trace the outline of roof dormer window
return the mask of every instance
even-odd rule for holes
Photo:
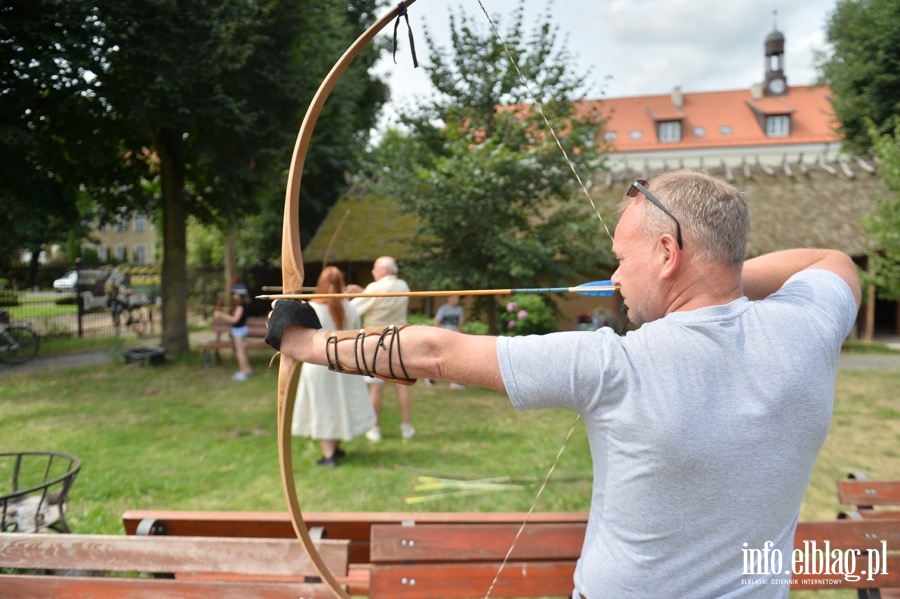
[[[658,137],[660,142],[676,142],[681,141],[682,136],[681,129],[681,121],[663,121],[658,123]]]
[[[766,117],[766,135],[769,137],[786,137],[790,135],[790,115],[773,115]]]

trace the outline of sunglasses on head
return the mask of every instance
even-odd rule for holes
[[[679,221],[647,188],[647,180],[638,178],[634,180],[626,192],[626,196],[633,198],[640,194],[644,195],[650,202],[656,206],[672,219],[676,225],[676,238],[679,249],[683,249],[682,235]]]

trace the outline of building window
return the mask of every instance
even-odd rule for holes
[[[681,121],[667,121],[659,123],[658,127],[659,133],[659,142],[674,142],[681,141]]]
[[[97,247],[97,254],[99,261],[103,262],[107,262],[109,258],[109,250],[108,245],[102,244]]]
[[[134,263],[143,265],[148,263],[147,254],[147,246],[144,244],[135,244],[133,248],[133,261]]]
[[[719,130],[721,135],[731,135],[733,131],[731,127],[727,125],[720,125]]]
[[[608,142],[616,141],[617,137],[617,136],[616,132],[612,131],[604,133],[604,140]]]
[[[136,232],[144,232],[147,228],[147,215],[137,213],[133,215],[133,230]]]
[[[782,115],[780,116],[770,116],[766,118],[766,135],[770,137],[785,137],[790,135],[790,116]]]
[[[126,248],[124,244],[116,244],[114,247],[114,257],[116,261],[120,262],[124,262],[126,258]]]
[[[638,140],[642,139],[642,132],[639,130],[632,130],[630,134],[631,139],[636,140]]]
[[[699,137],[705,137],[706,133],[705,129],[702,127],[695,127],[693,130],[694,136]]]

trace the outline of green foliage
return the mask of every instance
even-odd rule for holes
[[[501,314],[500,321],[504,335],[511,336],[552,333],[558,331],[558,317],[556,311],[548,301],[547,295],[524,294],[515,296],[506,304],[505,309]]]
[[[424,314],[418,313],[413,313],[408,316],[408,320],[409,324],[414,325],[430,326],[433,325],[434,319]]]
[[[879,297],[891,300],[900,300],[900,120],[899,118],[892,134],[879,135],[874,124],[870,122],[870,133],[874,152],[878,160],[878,171],[891,195],[887,197],[876,198],[872,213],[862,218],[862,226],[873,243],[873,250],[868,257],[872,265],[873,277]]]
[[[893,116],[900,113],[900,26],[900,3],[895,0],[839,0],[826,25],[826,36],[833,49],[829,55],[820,54],[818,66],[822,80],[830,86],[833,93],[831,99],[842,132],[846,137],[846,146],[853,151],[863,155],[872,142],[867,129],[866,118],[872,118],[880,133],[889,133],[893,127]]]
[[[186,233],[184,225],[189,215],[218,224],[223,232],[238,226],[246,215],[271,210],[272,215],[254,230],[255,261],[263,261],[279,250],[284,178],[298,124],[321,81],[336,60],[373,18],[377,0],[265,0],[258,2],[208,0],[180,3],[163,0],[101,0],[91,3],[39,0],[0,4],[0,59],[7,67],[0,76],[4,99],[0,106],[0,158],[5,166],[0,175],[0,227],[13,233],[0,239],[0,263],[17,248],[38,249],[80,226],[85,194],[108,215],[133,208],[158,215],[163,240],[165,309],[163,345],[175,350],[185,349],[186,334],[184,318]],[[384,83],[368,74],[382,47],[378,43],[361,54],[334,93],[322,115],[305,167],[304,202],[323,214],[345,186],[343,174],[356,168],[358,153],[386,95]],[[304,219],[307,233],[315,229],[316,218]]]
[[[463,323],[462,331],[463,333],[473,335],[485,335],[489,334],[489,328],[487,324],[477,320],[468,320]]]
[[[15,290],[7,289],[2,289],[0,292],[0,306],[15,306],[19,304],[19,299],[18,294]]]
[[[91,20],[94,4],[37,0],[29,2],[7,2],[0,4],[0,82],[3,100],[0,105],[0,204],[4,207],[0,214],[0,268],[9,265],[16,250],[29,249],[36,254],[48,243],[63,243],[70,231],[85,232],[77,204],[79,185],[87,179],[81,167],[96,154],[90,149],[103,137],[93,132],[92,84],[81,75],[90,64],[89,49],[93,46]]]
[[[377,195],[396,198],[405,212],[416,216],[420,227],[409,235],[416,259],[403,267],[409,281],[435,288],[499,288],[539,286],[542,279],[579,280],[581,272],[592,272],[608,258],[608,242],[596,234],[596,217],[577,193],[577,182],[500,43],[486,23],[480,27],[470,17],[450,15],[452,49],[440,48],[426,30],[426,39],[434,64],[426,68],[438,95],[402,117],[408,132],[389,131],[372,154],[371,170]],[[583,98],[584,77],[571,74],[568,51],[559,42],[549,14],[526,34],[521,2],[502,36],[526,78],[543,103],[543,113],[556,131],[566,131],[560,140],[579,173],[597,167],[601,157],[592,139],[600,118],[595,114],[575,114],[575,102]],[[474,301],[473,317],[485,316],[491,330],[497,332],[496,297],[482,296]]]

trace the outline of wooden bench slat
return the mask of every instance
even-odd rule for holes
[[[203,351],[204,363],[205,368],[210,365],[210,352],[215,355],[217,363],[222,363],[218,351],[220,349],[233,349],[233,341],[230,336],[232,325],[216,321],[212,326],[212,332],[215,333],[215,338],[201,344],[200,347]],[[264,341],[267,330],[265,318],[252,317],[247,319],[248,333],[245,342],[247,349],[269,349],[275,351]]]
[[[145,520],[161,525],[161,533],[166,535],[279,538],[295,538],[288,512],[219,511],[146,510],[128,510],[121,515],[126,534],[134,535]],[[310,529],[320,529],[326,539],[350,539],[350,563],[365,564],[370,561],[370,549],[371,527],[376,524],[455,524],[502,523],[520,525],[527,516],[525,512],[304,512],[304,519]],[[529,517],[529,523],[587,523],[587,512],[536,512]]]
[[[885,481],[849,479],[842,479],[837,481],[838,497],[839,503],[843,505],[853,505],[857,507],[883,505],[900,505],[900,481]]]
[[[205,528],[217,531],[216,536],[243,536],[237,533],[242,527],[259,525],[278,530],[285,526],[292,531],[288,512],[252,511],[202,511],[180,510],[126,510],[121,517],[127,534],[136,534],[137,527],[143,519],[152,518],[166,524],[166,534],[184,534],[173,530],[186,531],[185,536],[205,536],[194,532]],[[317,526],[339,526],[358,527],[366,532],[366,538],[371,524],[400,524],[407,522],[434,524],[448,523],[461,524],[496,523],[522,524],[528,512],[321,512],[311,511],[304,513],[304,519],[310,528]],[[587,512],[534,512],[529,518],[529,522],[587,523]],[[229,535],[228,530],[235,530],[235,535]]]
[[[264,581],[260,582],[200,580],[167,580],[144,578],[109,578],[62,576],[37,576],[33,575],[11,576],[0,575],[0,586],[3,596],[16,597],[28,597],[34,599],[158,599],[162,597],[177,597],[181,599],[284,599],[288,597],[302,599],[333,599],[333,593],[323,585],[291,581],[287,582]]]
[[[819,547],[823,547],[825,541],[829,541],[832,548],[851,549],[859,549],[864,550],[868,548],[880,549],[882,541],[886,541],[889,550],[900,549],[900,522],[861,520],[837,520],[820,522],[800,522],[795,533],[794,548],[802,547],[802,540],[816,541]]]
[[[510,559],[529,560],[542,560],[577,559],[581,553],[586,527],[584,523],[528,523],[516,540],[521,524],[430,524],[410,526],[386,525],[372,525],[371,561],[375,562],[440,561],[501,561],[515,543]]]
[[[0,567],[92,570],[128,572],[203,573],[219,573],[280,576],[313,576],[317,573],[297,540],[279,539],[239,539],[215,537],[153,537],[96,535],[56,535],[15,533],[0,535]],[[348,570],[348,542],[344,540],[323,540],[317,542],[317,548],[331,571],[344,576]]]
[[[486,563],[405,565],[400,564],[384,565],[373,565],[370,577],[370,598],[378,599],[478,599],[484,596],[498,572],[500,562]],[[530,563],[512,562],[507,563],[496,585],[491,593],[490,597],[505,597],[570,596],[573,589],[573,578],[576,561]]]
[[[859,581],[845,580],[842,574],[792,574],[791,590],[803,590],[826,589],[834,590],[843,589],[865,589],[896,588],[900,587],[900,556],[888,553],[886,569],[887,573],[874,576],[874,580],[866,580],[867,576],[861,573],[867,566],[866,554],[857,557],[857,565],[856,574],[861,576]]]

